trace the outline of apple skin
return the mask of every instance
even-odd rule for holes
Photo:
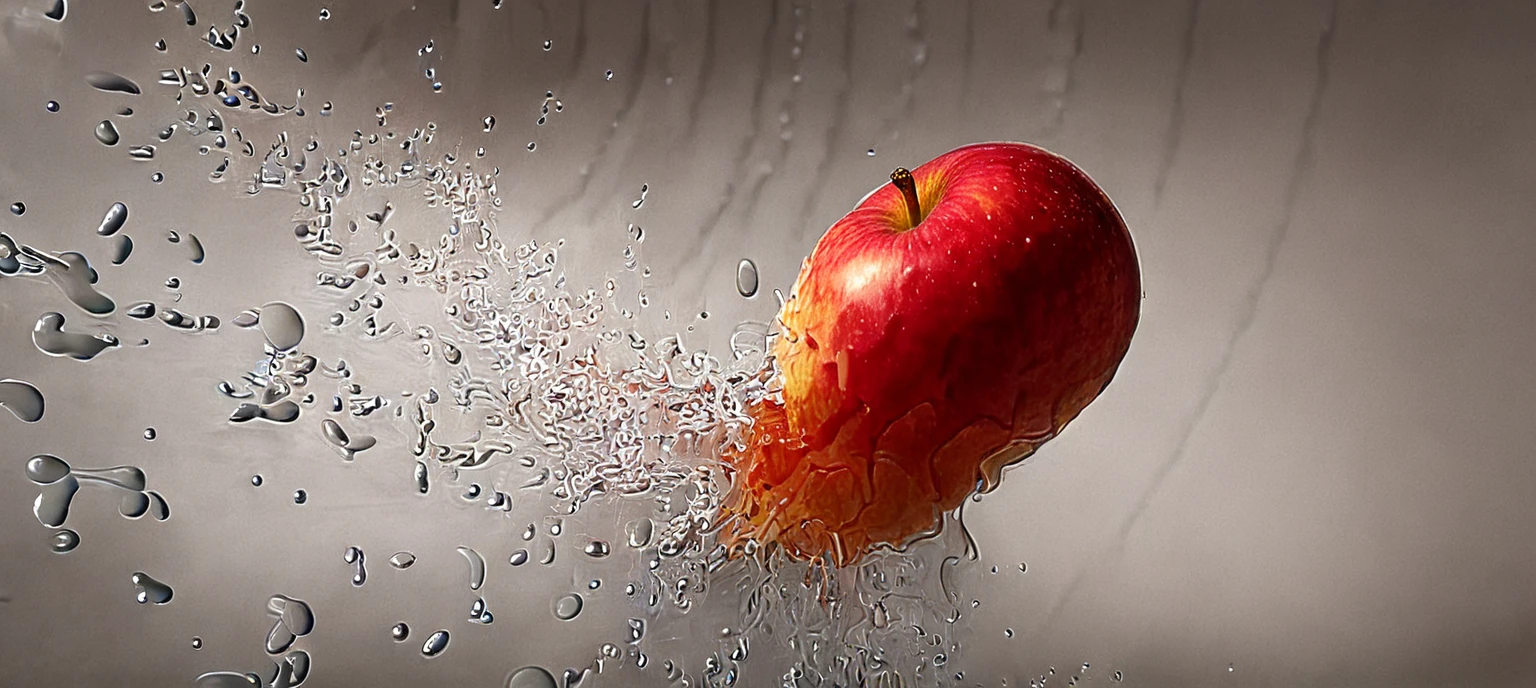
[[[1141,287],[1137,256],[1129,231],[1108,196],[1072,162],[1038,147],[1020,143],[982,143],[955,149],[911,171],[923,217],[912,227],[903,191],[888,183],[873,192],[822,236],[779,315],[780,333],[771,351],[782,391],[750,408],[755,422],[729,460],[735,473],[724,507],[723,541],[736,553],[751,543],[778,547],[796,559],[827,557],[836,565],[852,564],[877,547],[899,548],[939,528],[943,512],[957,508],[974,489],[994,489],[1005,466],[1018,462],[1054,436],[1108,385],[1127,351],[1139,318]]]

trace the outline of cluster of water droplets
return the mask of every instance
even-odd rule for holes
[[[505,567],[552,566],[563,548],[589,561],[623,558],[635,563],[621,588],[597,578],[549,600],[553,620],[571,622],[599,595],[623,595],[632,611],[584,665],[564,668],[523,667],[508,675],[511,688],[574,685],[617,666],[632,665],[680,686],[737,686],[755,645],[790,659],[780,678],[784,686],[944,686],[958,679],[956,627],[963,612],[952,578],[957,567],[976,556],[957,515],[940,535],[901,551],[880,552],[853,568],[788,560],[770,546],[733,559],[714,539],[731,476],[721,457],[743,440],[753,403],[774,393],[767,323],[737,326],[727,355],[687,347],[679,334],[641,332],[637,311],[649,308],[641,226],[608,227],[626,240],[613,276],[595,288],[577,288],[561,261],[564,240],[538,241],[528,229],[499,225],[501,168],[484,169],[436,147],[437,123],[391,129],[392,102],[376,107],[377,133],[357,131],[335,148],[281,130],[262,143],[245,133],[258,117],[305,116],[302,88],[291,101],[270,100],[233,66],[164,68],[158,82],[173,89],[176,112],[150,141],[129,146],[130,158],[153,162],[159,148],[183,139],[215,161],[208,181],[247,178],[244,194],[283,193],[294,198],[293,240],[316,263],[314,288],[335,310],[305,313],[285,301],[253,305],[230,320],[232,327],[260,330],[264,344],[241,374],[216,386],[230,404],[229,423],[310,424],[346,462],[379,443],[367,423],[389,423],[412,439],[399,477],[410,492],[479,504],[492,518],[530,518]],[[40,487],[35,512],[42,525],[60,529],[81,485],[118,491],[123,516],[169,519],[169,507],[137,468],[79,469],[47,454],[27,463],[27,477]],[[430,383],[392,395],[367,388],[346,359],[322,360],[304,350],[305,335],[318,327],[366,341],[406,347],[433,372]],[[310,673],[310,655],[294,645],[314,629],[314,615],[306,603],[278,594],[266,608],[275,621],[264,646],[273,663],[266,672],[214,672],[197,678],[200,688],[300,685]],[[118,309],[83,254],[35,249],[0,233],[0,276],[48,279],[85,314],[104,317]],[[50,310],[37,320],[33,341],[43,353],[85,361],[122,344],[111,332],[69,331],[66,315]],[[218,332],[221,319],[178,311],[180,279],[165,281],[172,297],[129,304],[122,314],[189,334]],[[487,626],[496,620],[482,592],[493,563],[472,547],[459,546],[469,571],[468,621]],[[129,206],[117,201],[106,210],[96,233],[112,243],[112,264],[123,265],[133,253]],[[25,423],[43,417],[43,393],[25,380],[2,380],[0,404]],[[700,617],[725,620],[685,657],[651,639],[682,634]],[[219,51],[233,51],[251,21],[238,1],[228,29],[210,28],[206,41]],[[142,572],[132,576],[140,602],[170,603],[172,587]],[[137,97],[141,87],[121,75],[98,71],[85,78],[95,89]],[[167,233],[191,265],[202,264],[209,248],[196,234]],[[760,286],[756,264],[743,258],[734,275],[739,296],[755,298]],[[349,545],[342,555],[354,587],[369,581],[364,551]],[[423,639],[420,654],[436,658],[449,651],[450,631],[442,628]],[[124,137],[109,118],[95,128],[96,141],[114,148]],[[418,52],[434,91],[441,88],[430,41]],[[549,90],[540,105],[539,126],[566,105]],[[588,531],[578,539],[565,533],[564,520],[585,510]],[[54,533],[54,551],[69,552],[81,538],[64,528]],[[156,2],[151,11],[174,10],[196,26],[190,4]],[[401,550],[388,558],[391,570],[405,571],[417,556]],[[641,182],[628,210],[641,212],[652,189]],[[395,643],[412,637],[408,620],[388,632]],[[390,370],[367,373],[392,385]],[[496,120],[488,115],[479,124],[491,134]],[[309,493],[298,488],[292,501],[303,505]]]

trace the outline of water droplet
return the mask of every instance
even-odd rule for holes
[[[92,87],[102,91],[139,95],[141,91],[140,87],[134,82],[126,77],[110,72],[91,72],[85,76],[86,82]]]
[[[45,14],[46,18],[56,21],[61,21],[67,16],[67,0],[55,0],[54,4]]]
[[[105,350],[119,346],[118,340],[110,334],[94,335],[64,332],[62,328],[65,323],[64,315],[56,312],[49,312],[40,316],[33,329],[33,340],[36,347],[41,351],[52,356],[67,357],[83,361],[90,360]]]
[[[584,549],[584,553],[588,556],[594,558],[602,558],[607,557],[610,553],[611,549],[608,543],[602,540],[593,540],[588,543]]]
[[[550,51],[552,48],[552,40],[545,40],[543,43],[543,51]]]
[[[148,427],[143,431],[143,435],[144,439],[148,441],[152,441],[156,439],[157,435],[157,431],[152,427]]]
[[[509,558],[509,564],[515,567],[523,565],[528,561],[529,555],[528,551],[525,549],[519,549],[512,553]]]
[[[296,48],[295,53],[296,57],[302,62],[307,63],[308,59],[307,53],[304,49],[300,48]]]
[[[410,630],[408,624],[404,622],[400,622],[391,627],[391,636],[395,642],[401,642],[405,640],[409,637]]]
[[[486,116],[483,120],[483,132],[491,132],[495,126],[496,120],[494,116]]]
[[[108,120],[102,120],[94,129],[95,138],[104,145],[109,146],[115,146],[120,140],[120,135],[114,124]]]
[[[610,80],[613,78],[614,74],[612,70],[606,70],[604,76],[605,80]]]
[[[29,382],[13,379],[0,380],[0,406],[5,408],[21,421],[27,423],[37,422],[43,417],[45,405],[43,396],[39,389]]]
[[[352,584],[355,586],[362,586],[366,581],[367,575],[365,565],[365,554],[359,547],[351,546],[344,551],[343,558],[344,562],[354,566],[354,574],[352,578]]]
[[[427,657],[435,657],[442,653],[447,647],[450,640],[450,636],[448,630],[438,630],[428,637],[422,648],[422,654]]]
[[[164,180],[164,176],[162,172],[157,171],[157,172],[152,173],[150,178],[153,183],[160,183]]]
[[[304,322],[298,310],[284,302],[271,302],[262,306],[258,323],[269,344],[280,351],[290,351],[298,346],[304,335]]]
[[[537,666],[527,666],[516,670],[508,678],[506,688],[558,688],[555,678],[549,671]]]
[[[267,609],[270,614],[279,617],[281,625],[295,636],[303,636],[308,634],[314,629],[315,621],[312,609],[304,601],[283,595],[275,595],[268,599]],[[268,651],[272,654],[276,654],[280,651]]]
[[[1124,675],[1122,671],[1116,670],[1112,676],[1112,681],[1119,682],[1123,681]]]
[[[250,481],[254,487],[259,487],[263,484],[264,480],[261,475],[257,474],[258,475],[253,475]]]
[[[131,577],[131,581],[136,589],[136,601],[141,604],[150,603],[161,605],[168,603],[173,598],[173,591],[170,586],[142,572],[135,572]]]
[[[53,536],[52,549],[55,553],[67,553],[72,551],[77,548],[80,543],[80,539],[79,535],[76,531],[69,529],[62,529],[55,532]]]
[[[293,502],[296,504],[301,505],[306,503],[308,497],[307,492],[303,489],[298,489],[293,494]]]
[[[13,215],[20,216],[26,212],[26,205],[22,202],[19,201],[14,203],[9,207]]]
[[[416,557],[413,553],[406,551],[401,551],[394,554],[390,557],[389,562],[392,567],[399,570],[403,570],[412,566],[416,561]]]
[[[322,8],[319,13],[319,20],[323,21],[331,19],[331,11],[327,8]]]
[[[194,636],[191,641],[192,647],[196,650],[202,649],[203,645],[203,641],[199,636]]]
[[[552,609],[554,615],[557,619],[568,621],[577,617],[581,612],[583,605],[583,599],[579,594],[571,593],[558,598],[554,601]]]
[[[531,152],[536,150],[537,144],[534,142],[529,142],[527,145],[527,150]]]
[[[650,543],[654,530],[654,522],[648,518],[639,518],[627,524],[626,529],[628,547],[639,549],[646,546]]]
[[[123,202],[114,202],[105,214],[97,230],[99,236],[110,236],[115,234],[123,228],[129,215],[128,207]]]
[[[113,265],[120,265],[124,264],[131,254],[133,249],[133,243],[131,238],[125,234],[119,234],[114,241],[113,254],[110,260]]]
[[[469,586],[471,590],[479,590],[484,583],[486,575],[486,567],[484,559],[478,552],[468,547],[460,546],[455,549],[469,562]]]
[[[743,259],[739,262],[736,277],[736,286],[740,295],[751,299],[757,292],[759,287],[759,277],[757,268],[754,262],[749,259]]]
[[[60,104],[56,101],[50,100],[45,103],[45,108],[48,112],[52,113],[56,113],[60,111]]]

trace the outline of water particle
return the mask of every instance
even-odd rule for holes
[[[304,49],[300,48],[296,48],[295,53],[296,57],[302,62],[307,63],[308,59],[307,53]]]
[[[203,642],[201,638],[197,636],[194,636],[191,641],[192,648],[199,651],[203,646]]]
[[[406,551],[400,551],[392,555],[389,560],[390,565],[395,569],[402,570],[409,568],[416,562],[416,557],[413,553]]]
[[[143,572],[135,572],[131,577],[131,581],[136,589],[136,601],[141,604],[151,603],[161,605],[168,603],[173,598],[173,591],[171,587]]]
[[[867,157],[874,157],[876,154],[876,150],[873,148],[869,148],[866,152]]]
[[[552,40],[545,40],[542,47],[544,51],[550,51],[552,48]]]
[[[391,636],[395,642],[401,642],[408,639],[410,631],[408,624],[404,622],[400,622],[391,627]]]
[[[331,19],[331,11],[327,8],[322,8],[319,13],[319,20],[323,21]]]
[[[515,567],[525,564],[529,558],[529,552],[525,549],[519,549],[512,553],[509,558],[509,564]]]
[[[435,657],[441,654],[447,647],[450,640],[450,636],[448,630],[438,630],[428,637],[422,648],[422,654],[427,657]]]
[[[479,590],[484,583],[486,574],[486,567],[484,559],[478,552],[468,547],[460,546],[455,549],[469,562],[469,586],[471,590]]]
[[[114,92],[135,95],[139,95],[141,91],[140,87],[133,81],[123,76],[109,72],[92,72],[85,76],[86,82],[92,87],[105,92]]]
[[[60,111],[60,104],[56,101],[51,100],[46,102],[45,107],[46,110],[51,113],[56,113]]]
[[[582,610],[583,604],[583,599],[579,594],[571,593],[562,596],[556,599],[553,604],[552,609],[554,615],[558,620],[568,621],[577,617]]]
[[[614,74],[612,70],[606,70],[604,76],[606,80],[612,80]]]
[[[588,556],[594,558],[603,558],[608,556],[611,551],[610,545],[606,541],[600,540],[593,540],[586,545],[583,552]]]
[[[115,146],[120,140],[120,135],[114,124],[108,120],[103,120],[96,125],[94,132],[95,138],[104,145],[109,146]]]
[[[757,293],[759,286],[759,277],[757,268],[754,262],[749,259],[743,259],[739,262],[736,277],[736,286],[739,294],[744,297],[751,298]]]
[[[269,344],[280,351],[290,351],[298,346],[304,335],[304,323],[302,317],[296,309],[286,303],[274,301],[262,306],[258,323]]]
[[[506,688],[557,688],[556,680],[550,672],[538,666],[527,666],[514,671],[508,678]]]
[[[44,416],[44,398],[40,390],[29,382],[13,379],[0,380],[0,406],[5,408],[21,421],[27,423],[35,423]]]
[[[79,535],[76,531],[69,529],[61,529],[54,533],[51,547],[53,552],[62,554],[70,552],[76,549],[80,543],[80,539]]]
[[[97,229],[98,236],[111,236],[123,228],[129,215],[129,208],[123,202],[114,202],[105,214]]]
[[[253,487],[259,487],[263,484],[264,480],[262,476],[258,474],[259,475],[253,475],[250,481]]]
[[[152,441],[156,439],[157,435],[156,429],[152,427],[147,427],[143,432],[143,436],[146,441]]]
[[[295,504],[301,505],[306,503],[308,496],[306,490],[300,489],[293,492],[293,500]]]

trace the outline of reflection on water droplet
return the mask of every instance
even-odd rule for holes
[[[543,43],[543,50],[548,51],[552,49],[552,40],[545,40]]]
[[[142,572],[135,572],[130,578],[136,589],[136,601],[141,604],[150,603],[161,605],[168,603],[173,598],[173,591],[170,586]]]
[[[0,406],[5,408],[22,422],[33,423],[40,420],[44,413],[44,398],[40,390],[29,382],[13,379],[0,380]]]
[[[143,430],[143,436],[145,440],[150,441],[155,440],[157,436],[157,432],[155,428],[150,427]]]
[[[556,680],[551,673],[541,667],[535,666],[527,666],[514,671],[508,678],[506,688],[557,688]]]
[[[482,119],[483,131],[488,133],[492,131],[496,123],[496,120],[494,116],[487,116]]]
[[[757,268],[754,262],[749,259],[743,259],[739,262],[736,277],[736,284],[739,294],[744,297],[751,298],[757,293],[759,285],[759,278]]]
[[[296,504],[301,505],[306,503],[308,497],[307,492],[303,489],[298,489],[293,494],[293,502]]]
[[[103,120],[95,127],[94,132],[95,138],[104,145],[109,146],[115,146],[120,140],[120,135],[114,124],[108,120]]]
[[[469,562],[469,586],[471,590],[479,590],[484,583],[486,574],[486,567],[484,559],[478,552],[468,547],[460,546],[455,549]]]
[[[53,552],[58,553],[67,553],[76,549],[80,543],[80,539],[79,535],[76,531],[69,529],[61,529],[54,533],[51,547]]]
[[[573,593],[561,596],[555,600],[552,608],[554,616],[558,619],[568,621],[577,617],[581,612],[583,605],[583,599],[579,594]]]
[[[307,63],[308,59],[307,53],[304,49],[300,48],[296,48],[295,53],[296,57],[302,62]]]
[[[400,622],[391,627],[391,637],[397,642],[405,641],[409,636],[410,630],[408,625],[404,622]]]
[[[396,569],[403,570],[408,568],[413,565],[416,561],[415,555],[407,551],[401,551],[394,554],[390,557],[389,562],[392,567]]]
[[[263,477],[258,474],[252,476],[251,480],[251,484],[256,487],[260,487],[263,483]]]
[[[435,657],[442,653],[447,647],[450,640],[450,636],[448,630],[438,630],[431,635],[425,642],[422,648],[422,654],[427,657]]]
[[[194,636],[191,641],[192,647],[196,650],[200,650],[203,646],[203,642],[201,638],[197,636]]]
[[[45,108],[48,112],[52,113],[56,113],[60,111],[60,107],[59,102],[50,100],[45,104]]]

